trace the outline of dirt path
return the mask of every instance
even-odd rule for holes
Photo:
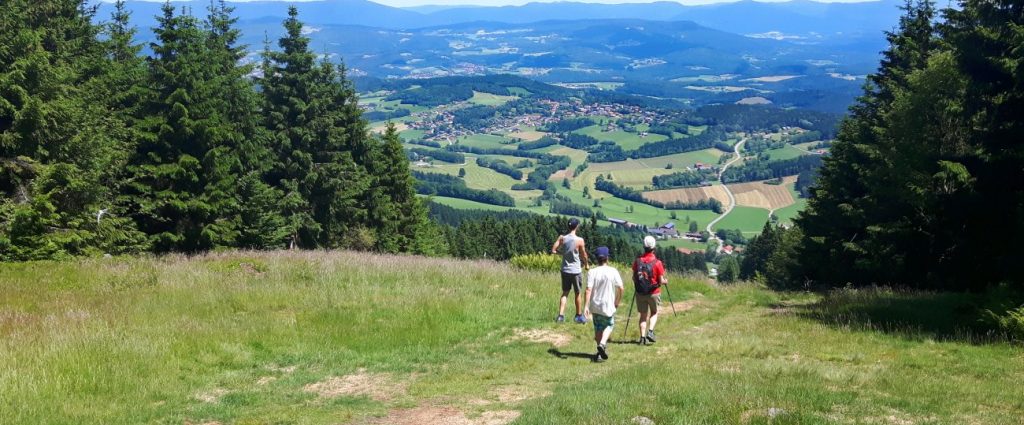
[[[724,165],[718,175],[719,181],[723,186],[729,198],[729,204],[722,214],[707,225],[706,230],[710,235],[710,239],[715,239],[718,243],[717,252],[721,252],[723,248],[723,241],[714,234],[713,227],[730,213],[736,205],[736,200],[734,195],[732,192],[722,179],[723,175],[729,167],[741,159],[741,150],[742,146],[748,139],[743,139],[736,144],[734,148],[735,157]]]

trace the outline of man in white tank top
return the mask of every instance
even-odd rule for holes
[[[564,310],[566,306],[569,290],[575,291],[575,300],[576,314],[574,321],[581,324],[586,323],[586,318],[583,314],[581,303],[582,274],[584,269],[589,268],[589,258],[585,246],[585,240],[576,235],[576,231],[580,223],[578,219],[572,217],[568,223],[568,233],[559,237],[554,243],[551,249],[551,254],[558,254],[561,247],[562,261],[561,274],[562,290],[556,322],[564,322]]]

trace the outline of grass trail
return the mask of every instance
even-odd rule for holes
[[[1016,424],[1024,414],[1019,384],[1024,380],[1024,350],[1002,343],[980,344],[937,339],[924,332],[883,332],[820,317],[839,307],[808,294],[778,294],[748,285],[723,288],[673,275],[671,290],[681,314],[672,317],[668,306],[658,326],[659,343],[649,348],[620,342],[627,306],[621,307],[608,363],[594,364],[584,357],[594,351],[591,325],[553,324],[558,274],[521,271],[499,263],[335,252],[217,253],[194,258],[104,259],[0,265],[0,423],[354,423],[552,424],[623,424],[640,415],[652,418],[657,424],[742,423]]]

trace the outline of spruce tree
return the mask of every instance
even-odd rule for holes
[[[151,44],[154,56],[150,63],[151,80],[155,93],[154,99],[147,105],[145,125],[148,133],[140,142],[130,162],[132,181],[128,195],[135,207],[134,217],[142,230],[149,234],[154,249],[160,252],[178,250],[191,252],[233,245],[238,233],[238,204],[236,190],[239,169],[238,142],[241,138],[229,115],[230,108],[223,92],[231,86],[225,82],[224,70],[215,65],[224,60],[222,52],[210,48],[212,32],[203,28],[198,20],[186,11],[176,15],[174,6],[166,2],[158,19],[158,27],[154,29],[157,41]]]
[[[270,183],[286,192],[286,203],[283,207],[292,246],[309,247],[347,247],[366,249],[374,247],[374,235],[365,226],[367,215],[365,205],[369,179],[364,165],[371,154],[365,124],[360,116],[354,90],[344,77],[343,70],[324,59],[318,63],[310,49],[295,7],[289,7],[289,17],[284,23],[287,34],[279,40],[280,51],[266,51],[263,69],[264,121],[269,132],[270,146],[276,157],[275,165],[268,174]]]
[[[102,220],[96,220],[114,193],[107,185],[111,170],[117,169],[121,140],[116,136],[121,125],[100,103],[92,101],[89,91],[105,73],[104,44],[97,39],[101,28],[91,22],[96,8],[82,1],[64,0],[27,1],[14,0],[5,3],[0,21],[0,80],[0,233],[0,259],[34,259],[98,253],[107,242],[120,236],[120,232],[101,232]]]
[[[800,255],[810,277],[822,283],[842,284],[848,282],[860,284],[889,283],[902,278],[892,272],[906,269],[893,244],[899,242],[893,227],[879,225],[900,219],[900,208],[895,206],[899,195],[901,175],[894,171],[899,165],[891,154],[893,140],[886,132],[885,119],[898,95],[906,91],[909,74],[926,66],[935,44],[931,21],[934,14],[930,0],[924,0],[916,4],[906,3],[898,30],[887,34],[890,47],[884,54],[879,72],[869,77],[864,94],[851,109],[851,117],[842,123],[839,135],[823,165],[808,208],[796,222],[804,229],[805,238]]]

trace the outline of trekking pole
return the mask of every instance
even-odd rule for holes
[[[635,300],[636,293],[634,290],[634,294],[631,300],[631,303],[628,310],[627,320],[626,324],[623,329],[623,334],[622,338],[624,339],[626,338],[626,334],[628,330],[631,317],[632,310]]]
[[[669,302],[673,312],[673,316],[676,316],[677,314],[674,304],[672,300],[671,292],[670,292],[668,283],[666,282],[663,286],[665,287]]]

